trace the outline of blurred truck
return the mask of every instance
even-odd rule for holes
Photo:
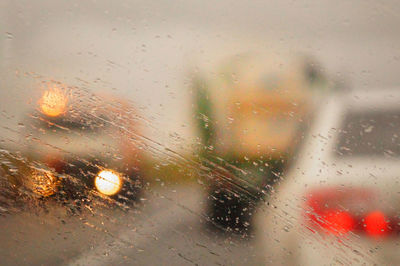
[[[265,55],[267,54],[246,53],[229,58],[216,68],[206,68],[196,72],[193,79],[193,90],[195,109],[195,117],[199,143],[198,149],[202,162],[208,169],[206,180],[208,191],[208,216],[211,222],[241,232],[250,227],[252,214],[257,203],[273,190],[274,184],[280,180],[284,171],[301,140],[319,95],[328,88],[328,83],[316,64],[309,57],[278,54]]]

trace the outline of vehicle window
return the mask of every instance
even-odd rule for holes
[[[64,130],[87,131],[95,131],[107,126],[107,123],[103,120],[108,121],[104,118],[90,117],[84,117],[85,114],[79,114],[83,117],[75,118],[70,118],[66,117],[58,118],[53,118],[43,117],[39,114],[39,116],[28,119],[27,123],[31,123],[31,126],[38,127],[42,129],[47,129],[45,130],[56,132],[58,128],[59,131]]]
[[[368,156],[391,157],[398,157],[400,154],[400,141],[398,135],[400,128],[400,112],[396,110],[392,111],[382,111],[350,112],[346,115],[338,135],[338,143],[335,150],[339,156]]]

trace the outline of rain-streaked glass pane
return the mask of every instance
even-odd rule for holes
[[[400,225],[399,193],[400,153],[400,36],[398,32],[400,4],[395,1],[231,1],[151,1],[129,0],[52,1],[0,0],[0,265],[355,265],[397,265],[400,261],[398,252]]]

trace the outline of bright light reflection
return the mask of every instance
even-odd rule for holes
[[[39,102],[41,111],[46,115],[49,116],[54,117],[58,116],[62,114],[66,111],[67,105],[68,100],[66,95],[62,90],[57,88],[53,88],[48,90],[44,92]]]
[[[115,194],[120,190],[122,185],[122,181],[120,177],[117,174],[107,170],[102,170],[97,176],[95,179],[95,185],[98,191],[102,193],[103,194],[110,196]]]
[[[31,181],[30,187],[31,185],[33,192],[34,192],[39,195],[45,197],[51,196],[57,192],[57,182],[55,176],[50,173],[42,171],[34,171],[31,176],[30,182]]]

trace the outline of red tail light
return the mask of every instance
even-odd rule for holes
[[[365,230],[370,236],[374,237],[378,237],[383,236],[387,234],[389,230],[389,224],[385,216],[382,212],[378,211],[373,211],[366,216],[364,220]]]
[[[44,160],[47,165],[48,166],[55,169],[56,172],[60,173],[64,170],[65,164],[65,163],[60,156],[54,155],[47,155],[44,159]]]
[[[376,238],[382,237],[394,232],[398,219],[393,218],[389,219],[383,212],[377,210],[368,212],[363,210],[367,210],[373,206],[374,200],[376,203],[375,193],[369,190],[363,189],[356,189],[352,188],[345,189],[341,187],[331,187],[311,191],[307,194],[306,209],[306,218],[308,222],[312,227],[310,229],[314,231],[314,229],[321,231],[328,234],[339,235],[343,235],[352,232],[359,234],[365,234],[371,237]]]
[[[324,215],[323,220],[326,222],[322,224],[323,227],[333,234],[338,235],[344,234],[347,233],[353,229],[355,225],[355,222],[353,218],[348,212],[339,210],[328,210]]]

